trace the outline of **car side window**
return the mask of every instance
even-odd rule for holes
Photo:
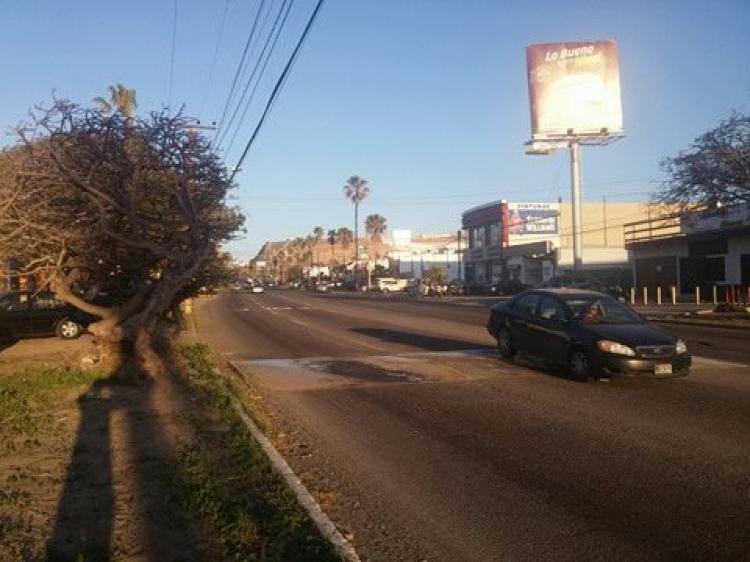
[[[567,316],[561,302],[553,297],[549,296],[542,296],[540,300],[537,314],[539,318],[546,320],[558,322],[563,322]]]
[[[33,309],[52,309],[61,307],[61,302],[55,299],[53,294],[39,294],[32,301],[31,305]]]
[[[28,300],[27,295],[15,294],[5,294],[0,300],[0,310],[9,312],[20,311],[28,310]]]
[[[536,308],[539,301],[539,295],[533,294],[522,296],[519,300],[518,300],[514,308],[519,313],[523,315],[530,316],[534,316]]]

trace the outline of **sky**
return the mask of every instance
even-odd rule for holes
[[[499,198],[517,202],[569,200],[568,160],[564,151],[551,156],[526,156],[522,145],[530,136],[525,46],[532,43],[616,38],[619,50],[625,138],[609,146],[585,148],[582,160],[584,200],[644,201],[664,178],[659,162],[689,147],[691,140],[735,111],[750,112],[750,4],[747,0],[608,2],[597,1],[403,0],[326,0],[280,95],[241,168],[231,200],[245,212],[247,233],[228,247],[238,259],[251,259],[265,241],[308,235],[317,224],[327,229],[353,225],[352,207],[341,194],[345,180],[356,173],[370,181],[371,195],[361,206],[360,217],[376,212],[386,217],[389,230],[410,229],[414,232],[447,232],[459,229],[461,213],[469,207]],[[107,9],[107,3],[84,0],[5,0],[0,15],[4,78],[0,94],[1,144],[13,143],[12,130],[35,104],[51,100],[51,94],[85,104],[118,81],[137,91],[139,114],[169,106],[205,123],[220,122],[235,72],[261,0],[136,0]],[[295,0],[245,119],[218,144],[229,168],[235,166],[273,87],[315,4],[314,0]],[[265,0],[266,26],[267,31],[284,0]],[[252,65],[263,48],[260,43],[250,47]]]

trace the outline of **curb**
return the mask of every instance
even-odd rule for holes
[[[275,447],[248,415],[243,405],[229,389],[233,407],[254,438],[259,444],[279,475],[283,478],[294,493],[298,501],[310,517],[315,525],[323,536],[332,543],[336,550],[349,562],[360,562],[360,559],[352,544],[345,539],[331,519],[327,515]],[[242,375],[234,366],[229,363],[231,369],[242,378]]]

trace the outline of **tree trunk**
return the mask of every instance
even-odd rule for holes
[[[154,284],[144,284],[131,299],[116,307],[105,307],[89,303],[76,294],[71,288],[71,282],[60,276],[54,277],[50,287],[60,299],[91,315],[98,316],[101,320],[91,323],[87,328],[93,335],[103,363],[113,368],[117,368],[127,361],[134,361],[144,374],[157,376],[163,373],[164,366],[158,354],[154,349],[154,341],[160,338],[172,339],[176,332],[174,328],[168,331],[159,329],[165,322],[168,311],[178,305],[178,295],[203,264],[209,251],[205,249],[185,257],[180,266],[166,272]]]

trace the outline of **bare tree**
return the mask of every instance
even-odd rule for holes
[[[0,242],[3,255],[16,259],[21,273],[40,277],[63,300],[100,319],[89,326],[103,352],[114,355],[131,346],[140,364],[149,372],[158,372],[161,363],[152,348],[153,338],[170,312],[188,295],[199,287],[208,266],[218,259],[219,245],[232,237],[244,218],[225,203],[230,184],[226,168],[211,150],[207,141],[188,132],[186,118],[157,112],[144,119],[130,118],[119,112],[108,113],[80,107],[66,101],[55,100],[51,107],[34,109],[27,125],[18,129],[19,143],[0,153]],[[97,295],[103,290],[116,297],[105,303]]]
[[[669,178],[654,196],[655,202],[684,210],[750,202],[750,116],[736,113],[716,127],[697,138],[688,150],[680,152],[676,157],[666,158],[662,163],[663,170],[668,174]]]

